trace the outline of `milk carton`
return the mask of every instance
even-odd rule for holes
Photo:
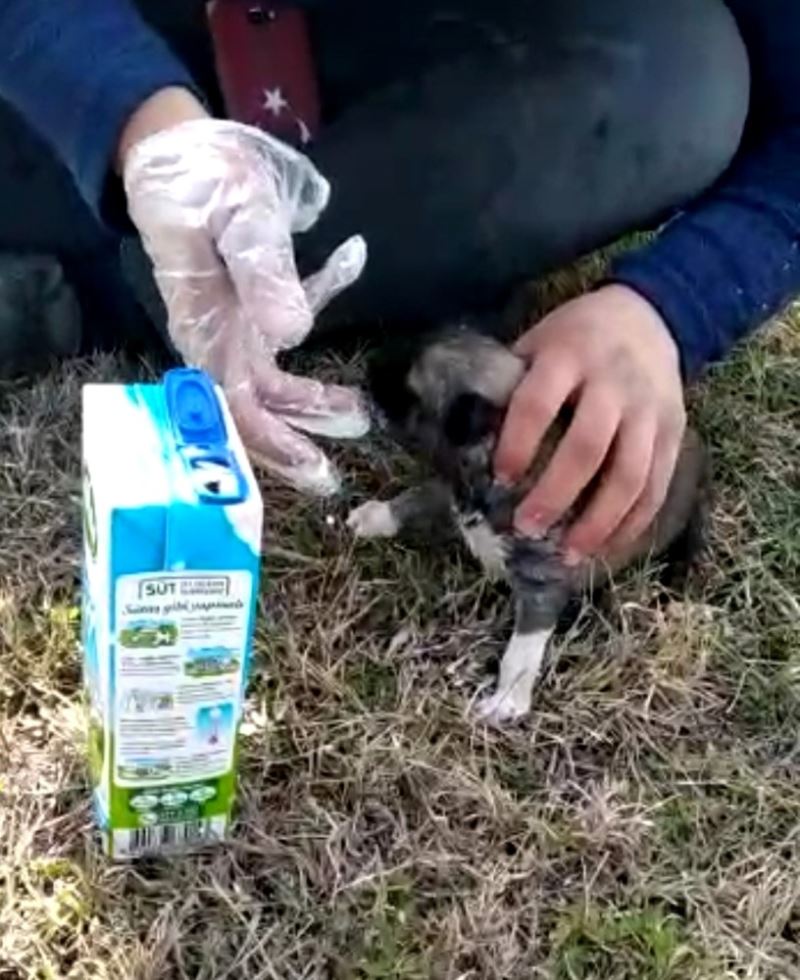
[[[259,577],[262,507],[259,490],[221,391],[201,371],[178,369],[167,373],[160,384],[87,384],[83,390],[83,491],[84,537],[82,634],[95,814],[107,854],[116,859],[193,849],[221,840],[228,830],[236,783],[236,743],[252,643]]]

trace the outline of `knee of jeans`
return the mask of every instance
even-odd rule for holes
[[[610,0],[596,7],[578,28],[572,23],[565,39],[569,49],[569,68],[581,82],[570,85],[572,110],[583,118],[581,144],[588,139],[593,151],[580,165],[603,177],[602,186],[633,189],[633,198],[642,197],[652,208],[668,210],[709,187],[727,169],[741,143],[749,109],[750,75],[748,55],[736,23],[722,0],[670,0],[669,4],[644,3],[639,0]],[[581,9],[585,0],[564,0]]]
[[[661,126],[661,140],[666,139],[686,155],[687,174],[692,170],[696,186],[689,191],[702,190],[727,168],[739,149],[748,116],[750,97],[750,70],[748,54],[734,17],[722,0],[672,0],[668,5],[656,4],[667,14],[656,28],[661,37],[651,38],[653,60],[657,63],[659,83],[652,91],[653,126]]]
[[[734,17],[723,0],[690,0],[689,29],[693,38],[693,60],[696,66],[698,79],[697,97],[693,106],[693,124],[696,131],[702,133],[706,144],[706,158],[710,168],[717,175],[728,166],[740,146],[749,111],[750,101],[750,65],[747,50]]]

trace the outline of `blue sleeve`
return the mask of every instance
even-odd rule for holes
[[[71,172],[81,193],[98,216],[106,219],[104,200],[115,149],[125,123],[137,106],[161,87],[178,84],[196,90],[193,81],[163,41],[145,24],[128,0],[4,0],[0,4],[0,96],[13,106],[50,145]]]
[[[669,325],[681,353],[685,379],[694,380],[710,363],[720,359],[736,344],[800,294],[800,123],[789,122],[742,155],[719,185],[693,207],[673,219],[653,242],[639,251],[622,255],[612,267],[611,280],[629,285],[652,302]]]

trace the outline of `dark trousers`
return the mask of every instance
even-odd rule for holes
[[[749,62],[734,20],[721,0],[438,0],[385,4],[362,0],[312,5],[311,24],[323,99],[324,127],[310,154],[333,185],[331,204],[318,227],[296,241],[301,272],[311,271],[342,238],[359,231],[368,239],[369,259],[363,280],[333,303],[316,328],[323,333],[340,329],[380,331],[380,322],[421,322],[501,304],[515,285],[549,271],[632,230],[652,227],[711,186],[729,165],[741,144],[749,103]],[[117,245],[96,226],[59,166],[8,110],[0,118],[0,249],[34,248],[62,255],[85,300],[96,309],[125,305],[131,298],[120,271]],[[134,260],[135,296],[153,295],[143,263]],[[190,35],[173,23],[178,51]],[[137,321],[128,310],[118,322]]]

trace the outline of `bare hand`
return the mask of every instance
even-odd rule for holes
[[[679,453],[686,420],[678,350],[658,311],[636,292],[622,285],[610,285],[565,304],[528,331],[516,344],[516,352],[531,360],[531,367],[512,398],[495,457],[497,478],[508,483],[518,481],[527,471],[548,428],[566,403],[574,407],[573,419],[543,474],[516,512],[516,525],[526,533],[543,533],[558,521],[603,467],[603,475],[594,494],[566,534],[563,544],[570,564],[633,541],[650,524],[665,499]]]

